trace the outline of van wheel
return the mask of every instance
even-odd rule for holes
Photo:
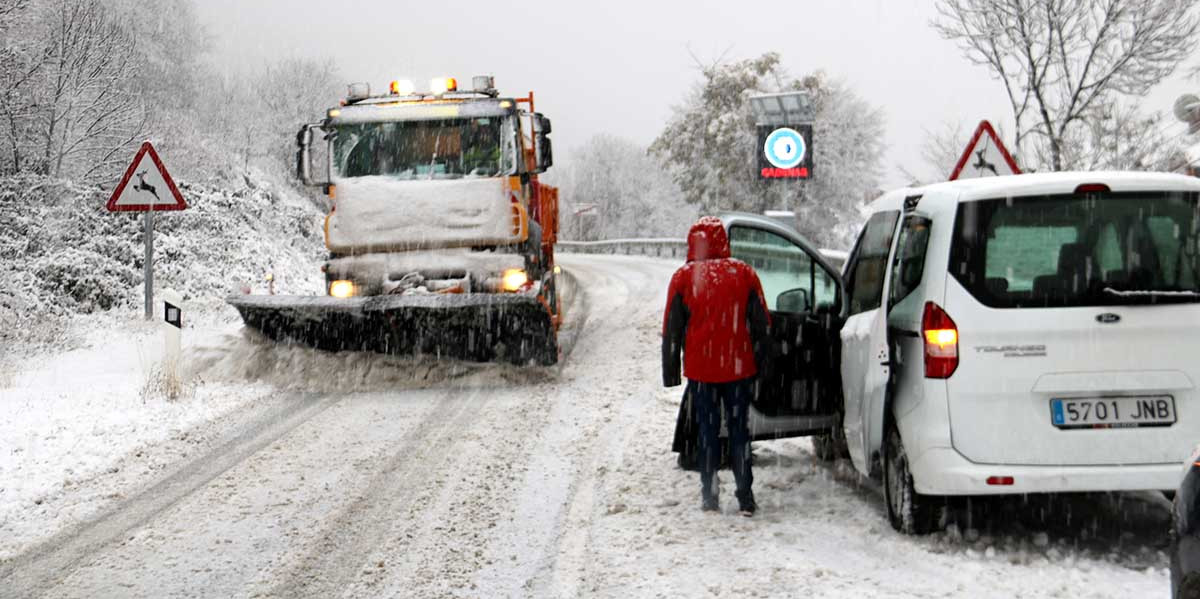
[[[883,485],[889,520],[893,528],[901,533],[913,535],[922,535],[930,533],[943,524],[945,509],[944,501],[938,497],[920,495],[915,490],[905,451],[898,430],[894,425],[889,425],[885,441],[884,454]]]

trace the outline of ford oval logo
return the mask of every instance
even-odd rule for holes
[[[1104,324],[1110,324],[1119,322],[1121,318],[1118,314],[1112,313],[1103,313],[1096,316],[1097,322]]]

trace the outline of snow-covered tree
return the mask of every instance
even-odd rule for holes
[[[924,169],[919,173],[904,172],[913,184],[935,183],[946,180],[962,154],[965,146],[969,142],[971,131],[961,122],[944,121],[935,128],[924,128],[920,151]],[[1003,137],[1003,132],[996,132]]]
[[[1071,142],[1088,138],[1097,118],[1110,114],[1119,101],[1142,96],[1174,71],[1194,50],[1200,23],[1194,10],[1197,0],[940,0],[937,5],[940,15],[932,24],[944,38],[958,42],[968,60],[986,67],[1003,83],[1015,123],[1014,149],[1023,168],[1060,170],[1086,167],[1090,161],[1070,146]],[[1118,156],[1103,162],[1123,162]]]
[[[174,176],[195,179],[215,171],[214,165],[227,150],[215,138],[215,126],[228,118],[218,117],[216,108],[209,104],[209,88],[216,77],[206,59],[210,41],[191,0],[105,0],[120,13],[138,41],[135,49],[136,68],[131,83],[146,110],[146,136],[153,141],[158,152],[169,162]]]
[[[1104,102],[1085,115],[1080,126],[1068,130],[1063,149],[1063,163],[1076,170],[1174,170],[1173,160],[1183,148],[1178,139],[1168,134],[1160,112],[1147,113],[1140,112],[1136,102]]]
[[[153,141],[178,178],[203,179],[214,176],[229,180],[253,168],[280,181],[289,180],[295,131],[301,123],[321,118],[324,109],[336,103],[340,82],[328,60],[291,59],[247,67],[235,75],[220,74],[206,60],[209,42],[191,0],[0,0],[0,174],[29,172],[86,181],[109,182],[115,178],[143,137]]]
[[[33,89],[43,63],[38,46],[30,36],[20,34],[29,29],[33,20],[28,0],[0,0],[0,142],[0,173],[15,172],[24,169],[36,151],[31,116],[33,104]]]
[[[100,0],[55,0],[45,6],[32,34],[42,43],[34,60],[41,60],[38,80],[33,82],[31,97],[33,104],[26,109],[28,119],[32,119],[38,150],[31,158],[35,171],[54,176],[74,175],[85,179],[124,160],[117,152],[131,145],[142,133],[145,121],[142,104],[130,86],[135,72],[134,49],[136,45],[135,35],[118,15]]]
[[[883,151],[884,117],[882,110],[861,99],[847,84],[828,78],[821,71],[799,79],[788,76],[777,53],[767,53],[758,58],[700,66],[701,81],[690,91],[650,150],[669,164],[686,199],[707,213],[723,210],[765,211],[772,208],[796,211],[799,230],[815,242],[844,247],[859,217],[858,208],[878,190]],[[813,178],[808,181],[760,181],[757,169],[757,129],[748,98],[754,94],[803,89],[812,95],[816,112],[812,145],[814,156]]]
[[[683,195],[661,162],[648,154],[646,148],[623,138],[602,134],[593,137],[572,153],[569,161],[552,171],[548,181],[561,187],[560,223],[564,238],[578,240],[610,239],[636,237],[682,237],[697,215],[696,208],[684,201]]]
[[[324,120],[326,109],[335,106],[346,89],[331,60],[292,58],[266,64],[257,78],[255,93],[263,119],[266,136],[263,152],[279,169],[290,170],[293,164],[296,133],[302,124]]]

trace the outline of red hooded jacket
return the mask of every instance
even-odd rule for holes
[[[769,314],[758,277],[749,265],[730,257],[729,241],[722,222],[714,217],[702,217],[691,229],[688,236],[688,262],[674,273],[670,283],[664,317],[662,351],[664,386],[680,385],[680,350],[683,354],[683,376],[698,382],[723,383],[753,377],[764,368],[769,349]]]

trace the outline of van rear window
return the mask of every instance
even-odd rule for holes
[[[1200,260],[1197,255],[1200,220],[1196,193],[1160,192],[1016,197],[960,203],[951,250],[950,272],[979,302],[994,308],[1100,306],[1200,301]]]

